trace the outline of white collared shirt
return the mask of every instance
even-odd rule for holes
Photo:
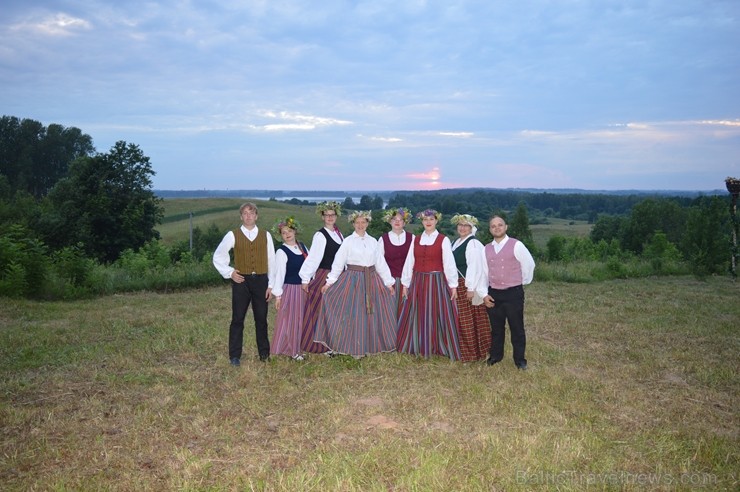
[[[326,279],[327,284],[331,285],[335,283],[348,264],[366,267],[374,266],[378,274],[386,286],[392,285],[396,282],[391,275],[390,270],[378,246],[377,240],[368,234],[361,236],[355,232],[345,238],[336,255],[331,270]]]

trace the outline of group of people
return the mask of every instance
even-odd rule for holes
[[[318,204],[316,210],[323,220],[323,227],[314,233],[310,249],[297,238],[302,226],[292,216],[279,220],[272,229],[283,241],[276,251],[271,235],[256,225],[258,214],[256,204],[246,203],[240,207],[242,226],[226,233],[213,255],[214,266],[232,285],[232,315],[229,333],[229,357],[232,365],[240,365],[243,343],[244,320],[249,306],[253,307],[258,353],[261,361],[267,361],[270,355],[286,355],[302,361],[309,353],[361,357],[371,354],[397,351],[427,358],[436,355],[463,362],[486,360],[489,366],[500,362],[504,355],[505,325],[509,324],[514,363],[520,369],[527,369],[524,321],[524,286],[532,281],[535,263],[524,244],[508,236],[506,221],[500,216],[492,216],[488,226],[494,240],[484,246],[475,236],[479,220],[465,213],[451,217],[458,234],[454,242],[436,229],[442,214],[429,208],[417,214],[424,230],[416,236],[404,229],[412,220],[412,213],[403,207],[387,210],[383,217],[392,227],[378,239],[366,234],[371,215],[369,211],[354,211],[348,217],[355,231],[345,238],[335,224],[342,211],[339,202],[327,201]],[[272,347],[269,342],[267,321],[268,303],[275,298],[276,316]],[[229,258],[233,248],[233,267]]]

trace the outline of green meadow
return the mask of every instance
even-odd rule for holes
[[[314,355],[301,363],[279,356],[265,364],[258,361],[250,315],[245,332],[245,354],[240,368],[230,367],[226,354],[231,292],[227,285],[165,293],[140,291],[71,302],[42,302],[20,299],[0,300],[0,481],[2,490],[204,490],[479,491],[544,490],[738,490],[740,466],[740,301],[740,285],[727,277],[672,276],[576,283],[536,281],[525,289],[529,371],[516,371],[507,339],[505,362],[489,368],[482,362],[461,364],[439,357],[427,360],[400,354],[384,354],[360,359]],[[170,220],[159,228],[165,242],[186,239],[190,211],[196,225],[236,226],[240,201],[170,201],[164,202]],[[311,207],[301,209],[273,202],[260,202],[260,223],[268,227],[283,213],[295,213],[310,232],[320,224]],[[581,225],[551,224],[559,229],[582,232]],[[272,330],[275,312],[271,306],[269,321]]]

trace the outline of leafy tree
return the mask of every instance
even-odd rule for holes
[[[596,243],[602,240],[609,241],[623,237],[625,231],[629,223],[629,218],[620,216],[600,215],[591,230],[590,235],[591,240]]]
[[[684,255],[689,261],[692,272],[699,277],[709,274],[718,274],[728,270],[730,263],[730,220],[728,200],[716,196],[699,200],[697,204],[689,209],[685,227],[685,232],[681,242],[681,248]]]
[[[549,261],[560,261],[565,259],[565,251],[566,239],[563,235],[556,234],[549,238],[546,245],[547,249],[547,257]]]
[[[83,244],[87,254],[104,262],[115,261],[125,249],[137,250],[151,240],[160,238],[154,227],[163,217],[162,201],[151,191],[153,171],[150,162],[137,145],[119,141],[111,149],[109,153],[79,158],[70,165],[69,176],[59,181],[49,193],[50,208],[44,229],[48,235],[45,240],[56,249],[70,245]]]
[[[375,238],[379,238],[384,233],[391,230],[391,227],[389,223],[383,220],[383,213],[384,213],[382,209],[374,209],[371,213],[371,220],[369,224],[366,232]]]
[[[368,195],[362,195],[362,196],[359,203],[359,209],[362,210],[371,210],[372,208],[372,200],[370,196]]]
[[[67,174],[69,165],[74,159],[85,156],[91,156],[95,150],[90,136],[82,133],[78,128],[52,124],[46,127],[38,121],[7,116],[3,116],[0,120],[0,173],[6,176],[13,191],[25,191],[37,198],[45,196],[54,185]]]
[[[653,234],[657,231],[663,231],[668,241],[677,244],[683,235],[686,216],[686,209],[681,207],[674,200],[659,200],[650,198],[642,201],[634,206],[631,212],[628,225],[623,231],[621,242],[624,248],[640,255],[645,244],[649,242]]]
[[[346,197],[342,205],[342,209],[345,210],[354,210],[356,209],[356,205],[351,197],[347,196],[349,197]]]
[[[507,234],[521,241],[529,248],[533,243],[533,238],[529,223],[527,208],[526,204],[524,202],[520,202],[517,207],[509,224]]]

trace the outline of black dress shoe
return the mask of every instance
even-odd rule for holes
[[[230,360],[230,364],[233,366],[240,366],[240,359],[238,358],[231,358]]]
[[[516,364],[516,367],[520,370],[527,370],[527,363],[526,362],[522,363]]]
[[[269,355],[260,355],[259,358],[260,361],[263,362],[268,362],[270,359]]]
[[[486,364],[489,366],[492,366],[497,363],[501,361],[500,360],[496,360],[489,358],[486,360]]]

